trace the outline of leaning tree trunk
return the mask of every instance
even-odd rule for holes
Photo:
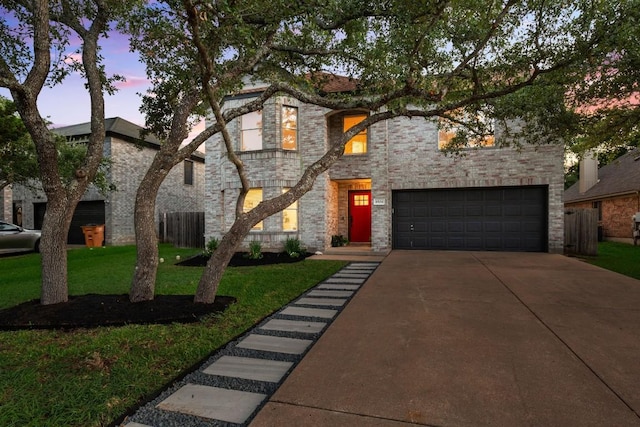
[[[155,293],[155,285],[159,258],[158,249],[158,241],[155,228],[155,201],[160,186],[167,174],[160,171],[146,174],[137,190],[134,215],[135,235],[137,250],[136,266],[130,289],[129,298],[131,302],[137,302],[153,300]]]
[[[194,303],[205,303],[210,304],[214,302],[221,279],[228,264],[244,238],[249,232],[253,225],[247,217],[245,216],[236,220],[231,228],[223,237],[218,247],[214,252],[208,262],[199,282],[194,299]]]

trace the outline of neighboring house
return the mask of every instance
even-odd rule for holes
[[[139,139],[142,128],[121,118],[117,117],[105,120],[106,133],[104,155],[111,160],[111,167],[108,176],[108,181],[116,186],[116,190],[105,195],[101,194],[94,186],[90,186],[76,208],[69,233],[68,244],[85,244],[81,226],[91,224],[105,224],[105,244],[111,245],[130,244],[135,242],[134,219],[134,210],[136,191],[147,169],[160,146],[160,142],[153,136],[148,136],[143,140]],[[156,217],[162,212],[204,211],[204,155],[197,151],[191,158],[175,166],[160,187],[156,201]],[[41,228],[46,206],[46,196],[43,191],[34,191],[22,186],[14,185],[10,195],[14,222],[21,218],[21,225],[30,228]],[[90,134],[90,122],[58,128],[54,131],[65,136],[70,140],[80,142],[87,141]]]
[[[428,249],[563,252],[563,146],[556,144],[497,149],[492,138],[475,144],[479,148],[464,150],[463,156],[446,155],[440,147],[449,137],[446,132],[440,132],[435,120],[397,118],[375,124],[348,143],[343,157],[316,180],[312,190],[287,209],[264,220],[254,228],[244,242],[260,241],[264,250],[280,251],[286,237],[298,238],[311,251],[323,251],[330,247],[332,235],[341,235],[358,244],[383,252],[393,249]],[[248,114],[229,123],[229,130],[236,143],[237,154],[246,166],[252,188],[245,203],[247,209],[292,187],[306,168],[325,153],[330,142],[342,136],[343,130],[367,116],[367,111],[335,111],[303,103],[288,96],[276,96],[267,102],[262,111]],[[228,230],[235,219],[234,208],[241,184],[218,135],[207,141],[205,190],[206,236],[218,238]],[[252,100],[262,89],[258,87],[247,88],[224,103],[231,108]],[[353,83],[345,78],[335,78],[324,90],[337,92],[354,90]]]
[[[599,169],[597,165],[597,160],[588,157],[580,163],[580,180],[564,192],[565,208],[598,208],[599,225],[604,239],[633,242],[633,216],[640,211],[640,149],[637,148]]]

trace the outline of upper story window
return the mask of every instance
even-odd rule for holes
[[[281,119],[282,127],[282,148],[286,150],[297,150],[297,137],[298,109],[295,107],[287,106],[283,106],[281,111],[282,115]]]
[[[454,116],[469,126],[463,126],[450,120],[443,118],[439,119],[438,147],[440,150],[491,147],[495,147],[495,141],[493,125],[492,121],[481,113],[471,116],[467,113],[457,113],[453,112]]]
[[[345,146],[344,154],[349,155],[367,154],[367,130],[366,128],[349,140]],[[344,116],[343,127],[343,133],[355,125],[366,119],[367,115],[365,114],[361,114],[357,115]]]
[[[194,166],[193,161],[189,160],[185,160],[184,163],[184,184],[187,185],[193,185],[193,176]]]
[[[245,197],[243,208],[243,212],[248,212],[257,206],[263,199],[263,192],[262,188],[253,188],[248,191]],[[251,230],[263,230],[263,221],[261,221],[255,225]]]
[[[245,151],[262,150],[262,110],[245,114],[241,118],[241,150]]]

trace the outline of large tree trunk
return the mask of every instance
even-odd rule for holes
[[[58,196],[49,198],[47,204],[47,212],[43,222],[41,243],[40,247],[41,253],[41,269],[42,273],[41,290],[41,304],[46,305],[68,302],[67,265],[67,236],[74,210],[68,210],[64,198]]]
[[[158,241],[155,228],[155,201],[160,186],[167,174],[163,172],[170,169],[154,168],[156,160],[153,165],[148,171],[137,190],[134,216],[137,253],[136,266],[132,280],[129,296],[131,302],[137,302],[153,300],[155,293],[155,285],[159,258],[158,251]]]
[[[253,224],[245,215],[235,221],[232,227],[223,237],[218,247],[209,260],[199,282],[194,299],[194,303],[205,303],[210,304],[214,302],[221,279],[228,264],[244,238],[252,228]]]

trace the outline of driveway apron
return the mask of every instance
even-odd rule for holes
[[[392,251],[331,326],[306,355],[253,420],[251,427],[289,425],[400,426],[404,425],[465,426],[640,426],[640,282],[561,255],[539,253]]]

